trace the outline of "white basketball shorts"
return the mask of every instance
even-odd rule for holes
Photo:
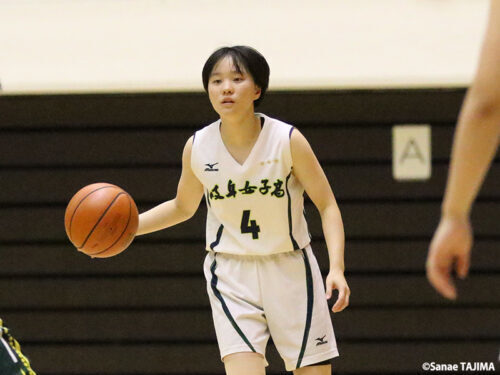
[[[337,356],[338,352],[321,273],[311,247],[300,250],[264,256],[248,256],[208,252],[204,264],[204,271],[221,358],[233,353],[246,352],[257,352],[265,356],[266,345],[270,336],[284,361],[287,371],[322,362]]]

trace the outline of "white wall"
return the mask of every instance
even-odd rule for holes
[[[271,65],[271,89],[303,89],[389,87],[434,87],[468,85],[473,75],[487,18],[488,1],[483,0],[187,0],[0,0],[0,79],[5,93],[37,92],[146,91],[201,90],[201,69],[208,55],[221,45],[245,44],[253,46],[265,55]]]

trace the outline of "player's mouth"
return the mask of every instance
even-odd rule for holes
[[[224,99],[220,102],[223,104],[234,104],[234,100],[227,98],[225,99]]]

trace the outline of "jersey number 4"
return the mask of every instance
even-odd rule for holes
[[[241,223],[241,233],[251,233],[253,239],[257,239],[259,238],[260,226],[258,226],[255,220],[250,220],[250,215],[251,211],[249,210],[244,210],[243,213]]]

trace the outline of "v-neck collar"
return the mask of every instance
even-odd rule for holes
[[[222,136],[220,129],[221,125],[221,120],[219,120],[217,126],[218,138],[221,144],[224,151],[229,157],[237,166],[241,168],[247,165],[248,160],[252,158],[253,154],[255,153],[255,149],[258,148],[258,145],[263,137],[262,134],[267,128],[265,125],[266,120],[265,116],[259,113],[255,113],[260,119],[261,125],[261,129],[258,136],[249,153],[245,160],[241,163],[238,162],[229,151],[224,142]]]

